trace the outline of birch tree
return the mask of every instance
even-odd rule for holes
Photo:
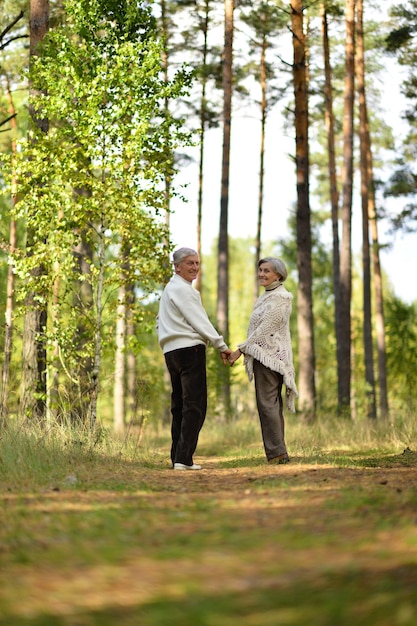
[[[47,304],[43,293],[32,291],[27,294],[25,309],[22,358],[21,411],[23,415],[41,419],[45,418],[46,408],[46,344]],[[30,0],[30,65],[33,67],[39,54],[39,47],[49,29],[49,0]],[[29,112],[31,124],[30,140],[35,142],[41,139],[44,134],[48,133],[49,126],[47,116],[39,114],[35,107],[35,99],[39,94],[32,82],[30,88]],[[28,255],[33,255],[38,236],[35,227],[28,224],[26,247]],[[38,282],[44,272],[43,264],[32,265],[30,272],[34,282]],[[32,172],[32,184],[42,196],[42,181]],[[44,243],[49,235],[44,233]]]
[[[118,254],[124,242],[130,244],[130,271],[127,279],[134,282],[144,297],[164,280],[167,233],[162,219],[165,203],[163,184],[167,152],[186,139],[180,125],[167,117],[161,105],[166,98],[177,98],[188,82],[188,74],[181,70],[168,84],[160,78],[160,46],[155,37],[154,21],[146,6],[114,5],[106,0],[67,2],[67,23],[52,32],[44,43],[42,58],[32,65],[32,79],[40,94],[35,102],[37,116],[52,120],[48,135],[37,134],[35,143],[22,146],[19,162],[22,198],[16,205],[16,215],[25,218],[29,228],[36,229],[37,238],[30,257],[17,259],[17,270],[34,293],[49,293],[54,280],[54,268],[59,266],[61,280],[58,327],[52,331],[59,341],[65,375],[75,371],[80,354],[75,351],[76,311],[70,306],[73,277],[91,281],[94,315],[89,321],[89,336],[82,356],[90,356],[93,365],[89,389],[88,423],[93,428],[96,422],[103,347],[112,341],[104,315],[113,300],[111,296],[119,282],[123,255]],[[90,276],[81,274],[73,253],[82,238],[91,247],[92,257],[82,259],[89,264]],[[26,179],[27,169],[36,173],[43,190],[40,203],[37,188]],[[35,281],[31,273],[32,266],[45,267],[45,273]],[[74,189],[87,190],[85,194],[74,194]],[[59,209],[64,217],[58,220]],[[171,143],[166,145],[167,135]]]

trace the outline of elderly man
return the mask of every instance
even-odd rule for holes
[[[232,352],[211,323],[203,306],[199,292],[191,284],[197,276],[200,266],[199,257],[196,251],[190,248],[180,248],[173,253],[175,273],[165,288],[161,298],[157,322],[159,343],[163,351],[167,367],[170,374],[172,387],[171,403],[172,423],[171,431],[172,437],[171,458],[174,470],[200,470],[201,466],[193,463],[193,455],[197,446],[199,434],[205,419],[207,407],[206,347],[209,342],[219,351],[224,365],[228,363],[228,357]]]

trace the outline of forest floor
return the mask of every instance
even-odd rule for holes
[[[157,626],[361,626],[414,626],[417,622],[417,453],[406,451],[401,455],[362,459],[349,457],[348,466],[312,463],[306,458],[293,458],[289,465],[268,465],[262,461],[244,467],[227,457],[196,457],[194,461],[203,465],[202,471],[173,471],[162,461],[146,468],[135,462],[103,463],[74,469],[74,474],[35,492],[14,492],[13,486],[0,486],[0,624],[7,626]]]

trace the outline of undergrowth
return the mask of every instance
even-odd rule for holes
[[[150,423],[144,431],[139,432],[133,427],[128,427],[125,437],[117,437],[110,429],[99,424],[93,432],[86,428],[55,424],[43,426],[27,421],[12,421],[0,432],[0,481],[3,486],[10,486],[14,489],[33,489],[52,482],[64,482],[75,485],[79,477],[87,474],[92,467],[103,464],[108,471],[126,463],[137,463],[143,467],[156,468],[169,468],[170,426]],[[401,417],[388,421],[354,421],[332,417],[323,417],[310,425],[293,415],[286,417],[286,441],[292,459],[297,463],[329,464],[337,466],[356,465],[380,466],[395,461],[405,465],[415,461],[415,441],[417,430],[417,420],[415,416]],[[217,457],[221,466],[255,466],[265,462],[258,417],[250,416],[229,422],[221,419],[208,417],[201,433],[196,455]]]

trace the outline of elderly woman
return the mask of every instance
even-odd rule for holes
[[[245,365],[249,380],[255,379],[256,399],[265,451],[268,462],[283,464],[289,461],[284,435],[284,424],[282,387],[285,383],[287,407],[290,411],[295,412],[294,401],[298,394],[295,381],[289,321],[292,308],[292,294],[287,291],[283,284],[287,277],[287,268],[280,258],[266,257],[258,262],[258,281],[265,289],[264,293],[257,299],[250,320],[247,338],[227,359],[232,366],[243,353]]]

